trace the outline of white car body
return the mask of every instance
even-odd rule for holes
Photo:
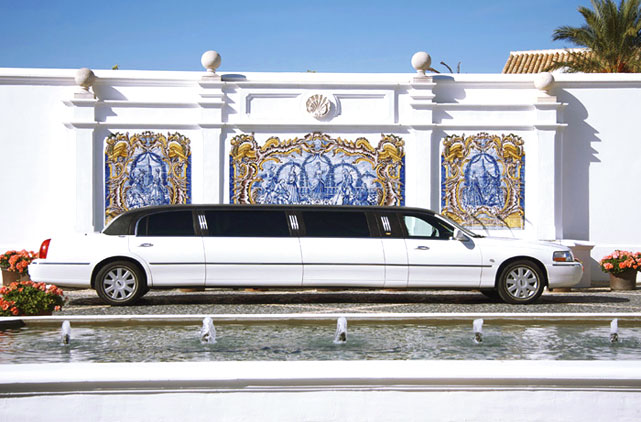
[[[541,291],[545,284],[550,288],[571,287],[579,283],[582,273],[581,263],[575,261],[567,247],[553,243],[502,238],[478,237],[431,211],[412,208],[352,207],[192,205],[141,208],[124,214],[114,221],[126,228],[117,230],[110,226],[102,233],[79,235],[51,239],[45,259],[38,259],[31,264],[29,270],[33,281],[43,281],[65,287],[96,288],[96,276],[105,265],[114,261],[128,262],[140,269],[144,289],[134,300],[150,288],[185,287],[313,287],[330,286],[353,287],[481,289],[488,292],[500,288],[500,279],[507,265],[514,262],[530,263],[539,280]],[[210,220],[222,213],[231,218],[242,212],[246,219],[259,212],[283,213],[289,232],[278,236],[235,236],[211,235]],[[162,213],[172,216],[193,215],[195,233],[186,236],[178,235],[166,236],[141,234],[139,221],[149,221]],[[335,214],[336,218],[367,218],[369,235],[347,233],[343,236],[334,232],[331,236],[313,235],[312,219],[321,216],[329,227]],[[112,304],[127,304],[133,301],[124,300],[113,300]],[[257,230],[270,231],[269,227],[257,226]],[[429,237],[420,230],[433,230]],[[534,300],[541,294],[538,285]],[[178,211],[183,214],[166,214]]]

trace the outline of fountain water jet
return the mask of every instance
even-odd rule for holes
[[[66,345],[70,344],[71,335],[71,331],[70,322],[66,320],[62,322],[61,331],[61,341],[63,345]]]
[[[480,343],[483,341],[482,338],[482,329],[484,320],[482,319],[476,319],[473,321],[473,325],[474,339],[475,343]]]
[[[337,327],[334,340],[334,344],[337,344],[346,343],[347,339],[347,321],[345,317],[340,317],[337,321]]]
[[[616,343],[619,341],[618,328],[618,319],[614,318],[611,322],[610,327],[610,342],[612,343]]]
[[[202,343],[209,344],[216,344],[216,331],[211,317],[205,317],[203,320],[203,324],[200,333],[200,338]]]

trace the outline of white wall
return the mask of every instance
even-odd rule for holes
[[[0,123],[5,132],[0,142],[0,176],[4,183],[0,223],[0,250],[18,248],[37,249],[41,241],[57,232],[101,230],[104,211],[104,138],[110,133],[152,131],[165,133],[179,131],[192,141],[192,199],[196,204],[228,201],[229,138],[240,133],[253,133],[260,142],[271,136],[294,137],[317,131],[353,140],[363,136],[376,143],[382,133],[399,135],[406,141],[405,205],[440,208],[440,140],[449,134],[517,134],[526,141],[525,230],[490,230],[491,234],[529,238],[579,240],[595,243],[592,264],[615,248],[641,250],[641,226],[630,221],[641,204],[637,186],[641,175],[641,144],[638,140],[638,103],[641,96],[641,75],[585,75],[557,74],[548,95],[534,88],[534,75],[436,75],[433,79],[416,80],[414,74],[225,73],[222,81],[201,79],[206,72],[95,71],[98,79],[93,88],[97,99],[79,98],[74,81],[76,70],[32,69],[0,69]],[[335,104],[328,118],[317,120],[305,110],[305,101],[312,94],[323,94]],[[605,275],[593,267],[593,279],[605,279]]]

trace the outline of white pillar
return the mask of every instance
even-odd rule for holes
[[[73,135],[75,139],[75,155],[76,181],[75,185],[76,195],[76,207],[75,230],[84,233],[96,231],[98,226],[94,220],[96,201],[94,165],[94,138],[97,125],[95,115],[97,101],[90,92],[75,92],[73,100],[65,101],[67,105],[73,107],[72,120],[66,125],[74,129]]]
[[[436,85],[431,77],[417,77],[413,79],[409,93],[412,112],[410,123],[410,136],[406,144],[406,176],[405,205],[414,206],[439,210],[438,140],[432,140],[434,125],[433,119],[434,95],[433,91]],[[410,174],[414,176],[412,180],[406,177]]]
[[[562,167],[563,159],[563,130],[565,126],[558,122],[564,104],[557,103],[555,97],[542,97],[535,103],[536,119],[535,129],[537,136],[537,152],[538,190],[538,195],[537,205],[539,210],[536,223],[537,229],[537,238],[545,240],[563,239],[563,217],[562,213],[563,177]]]
[[[199,104],[202,110],[200,123],[203,145],[200,163],[202,170],[203,184],[203,191],[200,197],[203,203],[222,203],[224,199],[224,191],[226,157],[224,155],[224,139],[222,139],[222,129],[224,122],[225,95],[223,91],[224,82],[218,78],[207,76],[200,81]]]

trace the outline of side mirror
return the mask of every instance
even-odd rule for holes
[[[460,230],[461,229],[456,228],[453,233],[453,239],[459,241],[466,241],[470,239]]]

